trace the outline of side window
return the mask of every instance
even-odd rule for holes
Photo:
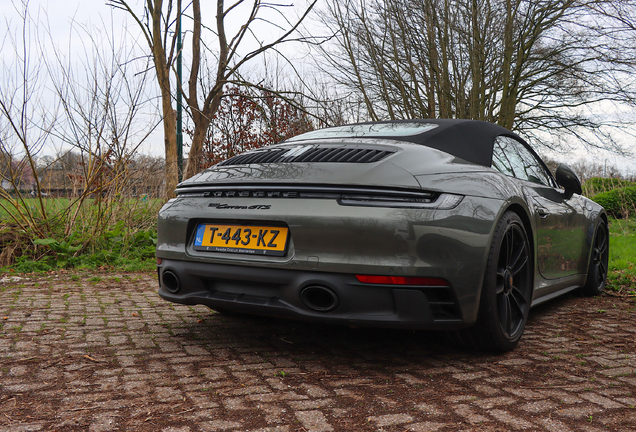
[[[518,154],[516,149],[511,141],[506,137],[501,136],[496,139],[493,150],[493,154],[492,167],[504,174],[513,177],[519,177],[516,171],[522,171],[521,167],[523,162]]]
[[[492,167],[501,173],[510,176],[514,177],[514,173],[502,147],[499,139],[497,139],[494,144],[492,162]]]
[[[516,146],[520,155],[524,162],[524,170],[526,173],[528,181],[554,187],[551,177],[546,171],[540,160],[533,154],[521,143],[515,140],[510,139]]]
[[[551,177],[545,170],[541,162],[521,143],[510,137],[500,136],[496,140],[493,152],[493,167],[504,174],[513,176],[520,179],[548,186],[555,187]],[[510,173],[511,168],[512,174]]]

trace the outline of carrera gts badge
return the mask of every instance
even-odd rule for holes
[[[222,210],[229,209],[238,209],[261,210],[267,210],[271,208],[271,205],[255,205],[247,206],[233,205],[229,205],[221,203],[211,203],[207,206],[213,208],[214,208]]]

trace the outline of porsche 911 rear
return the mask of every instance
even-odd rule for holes
[[[337,141],[323,140],[309,143],[280,145],[242,155],[220,164],[181,184],[177,191],[178,196],[163,207],[159,216],[157,257],[161,296],[170,301],[186,304],[200,304],[216,309],[352,325],[439,329],[460,328],[474,322],[477,316],[478,301],[494,223],[502,206],[502,200],[466,191],[443,189],[444,179],[455,178],[472,166],[458,164],[446,153],[420,146],[379,140]],[[428,181],[412,168],[414,156],[426,162],[428,172],[447,172]]]

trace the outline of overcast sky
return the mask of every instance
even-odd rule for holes
[[[32,17],[40,17],[40,21],[44,22],[48,21],[52,35],[58,46],[70,51],[81,50],[81,43],[76,34],[69,40],[70,29],[73,22],[89,26],[102,27],[107,26],[117,34],[130,38],[130,34],[139,34],[135,23],[129,25],[130,20],[125,12],[111,8],[105,4],[105,0],[29,0],[29,7]],[[619,157],[608,152],[598,151],[588,154],[583,151],[579,151],[572,155],[549,154],[554,158],[571,162],[579,158],[585,158],[596,162],[616,165],[621,169],[636,173],[636,157]],[[0,9],[6,21],[13,27],[19,25],[20,21],[16,8],[22,9],[22,2],[18,0],[0,0]],[[143,152],[158,155],[163,155],[163,139],[160,127],[152,140],[141,148]],[[626,147],[636,154],[636,140],[625,137],[623,140]],[[204,21],[208,15],[213,20],[214,10],[203,10]],[[141,0],[136,0],[141,11]],[[3,47],[2,57],[7,54]],[[129,33],[122,31],[128,27]],[[243,17],[237,17],[237,23]],[[156,85],[153,80],[150,85]],[[271,30],[262,29],[261,32]]]
[[[67,39],[70,24],[74,20],[80,23],[90,23],[98,25],[102,22],[102,16],[107,22],[112,12],[112,7],[107,7],[104,0],[30,0],[28,3],[30,12],[34,17],[40,14],[48,16],[51,28],[56,36],[62,39]],[[0,7],[5,19],[11,20],[14,24],[19,21],[19,17],[16,8],[21,11],[22,7],[22,0],[0,0]],[[122,23],[126,21],[124,12],[116,12],[117,17]]]

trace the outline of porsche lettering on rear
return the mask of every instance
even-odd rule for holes
[[[294,198],[298,196],[298,193],[293,191],[268,191],[236,190],[221,190],[219,191],[214,191],[204,192],[202,196],[206,197],[225,198],[236,198],[234,197],[245,198],[251,197],[260,198]]]

